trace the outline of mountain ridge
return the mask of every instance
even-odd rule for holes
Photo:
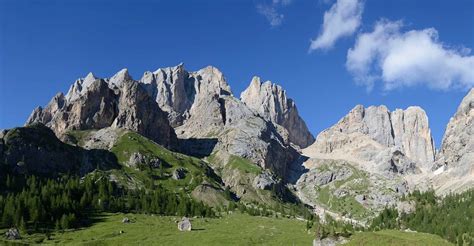
[[[322,219],[326,213],[338,214],[342,220],[365,219],[356,223],[363,224],[386,206],[399,206],[402,197],[415,190],[435,189],[441,194],[461,191],[474,186],[471,139],[472,133],[473,89],[465,98],[448,126],[443,143],[443,152],[435,148],[427,114],[421,107],[415,106],[390,111],[385,105],[363,107],[358,104],[337,122],[314,137],[299,114],[295,103],[282,87],[270,81],[262,82],[260,78],[255,76],[239,98],[235,97],[223,73],[215,67],[208,66],[197,71],[187,71],[182,64],[145,72],[139,80],[134,80],[129,74],[127,69],[122,69],[110,78],[98,79],[91,73],[73,83],[67,94],[58,93],[45,108],[34,109],[26,124],[37,122],[45,124],[63,139],[66,132],[73,130],[125,129],[134,131],[166,147],[207,160],[209,164],[221,177],[223,182],[238,197],[262,202],[269,199],[258,190],[272,190],[295,196],[299,200],[312,207]],[[341,200],[341,204],[328,203],[328,199]],[[351,210],[349,218],[339,214]]]

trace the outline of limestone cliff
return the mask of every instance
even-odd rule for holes
[[[241,99],[247,106],[256,112],[265,119],[282,126],[288,131],[289,140],[300,147],[305,148],[314,142],[314,137],[309,131],[304,121],[299,114],[295,102],[291,99],[287,97],[286,92],[282,87],[269,81],[262,83],[259,77],[254,77],[248,88],[242,92]]]

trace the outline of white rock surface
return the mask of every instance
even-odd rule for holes
[[[376,161],[375,155],[384,149],[391,148],[394,150],[386,153],[390,156],[396,150],[401,151],[402,154],[423,167],[429,168],[434,160],[435,150],[426,114],[420,107],[410,107],[405,110],[398,109],[391,113],[384,105],[376,107],[372,106],[365,109],[362,105],[358,105],[336,124],[320,133],[317,138],[314,144],[308,148],[313,151],[326,154],[339,153],[342,155],[350,155],[357,160]]]
[[[397,109],[391,113],[391,118],[393,130],[395,146],[399,146],[407,157],[413,160],[417,161],[421,164],[426,164],[425,167],[430,168],[429,164],[433,162],[435,157],[435,151],[434,144],[429,126],[428,118],[424,110],[419,107],[409,107],[405,110]]]
[[[467,165],[474,169],[474,88],[472,88],[463,100],[457,110],[456,114],[450,120],[446,128],[446,132],[445,132],[438,158],[441,161],[449,167],[455,167],[461,165]]]
[[[175,127],[182,125],[185,120],[189,118],[193,106],[205,104],[211,100],[213,96],[226,95],[231,94],[230,86],[227,83],[222,73],[215,67],[209,66],[196,72],[187,72],[184,68],[184,64],[179,64],[178,66],[165,68],[161,68],[152,73],[147,71],[140,81],[144,84],[149,93],[164,111],[168,112],[171,124]],[[203,112],[194,112],[198,114]]]
[[[462,191],[474,186],[474,88],[471,88],[462,101],[455,114],[450,120],[446,128],[442,143],[441,148],[436,158],[436,162],[433,180],[435,187],[439,193],[445,193]]]
[[[254,77],[251,82],[248,88],[241,93],[241,100],[249,107],[265,119],[279,125],[283,126],[288,131],[289,139],[291,142],[303,148],[307,147],[314,142],[314,137],[309,131],[303,119],[299,115],[295,102],[291,99],[287,97],[286,92],[282,87],[269,81],[262,83],[260,77]]]

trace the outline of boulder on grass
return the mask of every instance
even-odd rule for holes
[[[183,217],[181,221],[178,224],[178,229],[181,231],[191,231],[192,229],[191,221],[187,217]]]
[[[10,228],[5,234],[6,239],[9,240],[17,240],[21,238],[20,235],[19,230],[16,228]]]

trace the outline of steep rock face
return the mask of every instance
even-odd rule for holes
[[[394,136],[394,144],[402,149],[408,158],[418,161],[421,163],[428,164],[434,161],[436,151],[432,137],[427,116],[424,110],[419,107],[409,107],[405,110],[398,109],[392,112],[391,117]]]
[[[425,167],[429,167],[434,160],[435,151],[426,113],[420,107],[410,107],[405,110],[398,109],[391,113],[385,106],[364,108],[362,105],[358,105],[353,109],[335,125],[319,134],[314,145],[310,147],[318,152],[329,154],[337,150],[344,149],[345,153],[350,149],[355,151],[364,155],[366,160],[373,160],[373,154],[385,148],[390,148],[401,151],[403,155]],[[374,151],[363,152],[369,147]]]
[[[153,72],[145,72],[145,73],[140,81],[144,83],[150,96],[156,100],[160,107],[169,114],[169,118],[170,124],[174,127],[182,124],[184,119],[186,119],[186,113],[192,105],[195,93],[194,82],[189,79],[189,74],[184,68],[182,64],[175,67],[161,68]]]
[[[441,148],[437,157],[437,162],[438,166],[445,165],[449,168],[455,170],[456,174],[461,175],[474,175],[474,89],[471,89],[462,101],[455,114],[450,120],[447,126],[443,139]]]
[[[35,122],[39,122],[46,125],[59,135],[68,130],[99,129],[111,125],[116,114],[117,110],[115,102],[117,97],[104,80],[97,79],[89,84],[87,87],[82,87],[82,90],[65,96],[61,93],[57,94],[44,109],[40,107],[36,108],[27,121],[27,125]],[[78,88],[76,82],[71,88]],[[71,98],[69,102],[66,98]]]
[[[250,108],[265,119],[279,125],[283,126],[288,132],[289,140],[293,143],[303,148],[308,146],[314,142],[314,137],[309,131],[303,119],[299,115],[296,105],[292,99],[287,98],[285,89],[269,81],[262,83],[259,77],[254,77],[250,85],[241,95],[241,100]]]
[[[44,109],[40,107],[36,108],[26,122],[27,125],[37,122],[45,124],[49,127],[59,136],[70,130],[100,129],[111,126],[133,130],[167,147],[173,147],[177,141],[173,128],[169,124],[167,114],[163,112],[145,90],[138,82],[132,80],[125,68],[108,80],[96,79],[91,73],[84,79],[77,80],[71,87],[66,97],[61,93],[55,96],[51,101]]]
[[[222,73],[215,67],[209,66],[196,72],[187,72],[184,68],[184,64],[179,64],[178,66],[166,68],[161,68],[154,72],[146,72],[140,81],[145,84],[148,92],[156,101],[163,110],[168,112],[171,125],[175,127],[182,125],[186,119],[188,119],[192,113],[192,108],[200,108],[201,105],[209,103],[215,96],[231,94],[230,86],[226,82]],[[194,112],[198,114],[203,112]]]
[[[169,124],[167,118],[167,114],[160,109],[156,102],[153,101],[139,83],[133,82],[129,83],[126,83],[122,86],[118,103],[118,113],[112,125],[114,127],[127,129],[135,131],[151,139],[168,147],[172,147],[176,145],[177,139],[173,128]]]

